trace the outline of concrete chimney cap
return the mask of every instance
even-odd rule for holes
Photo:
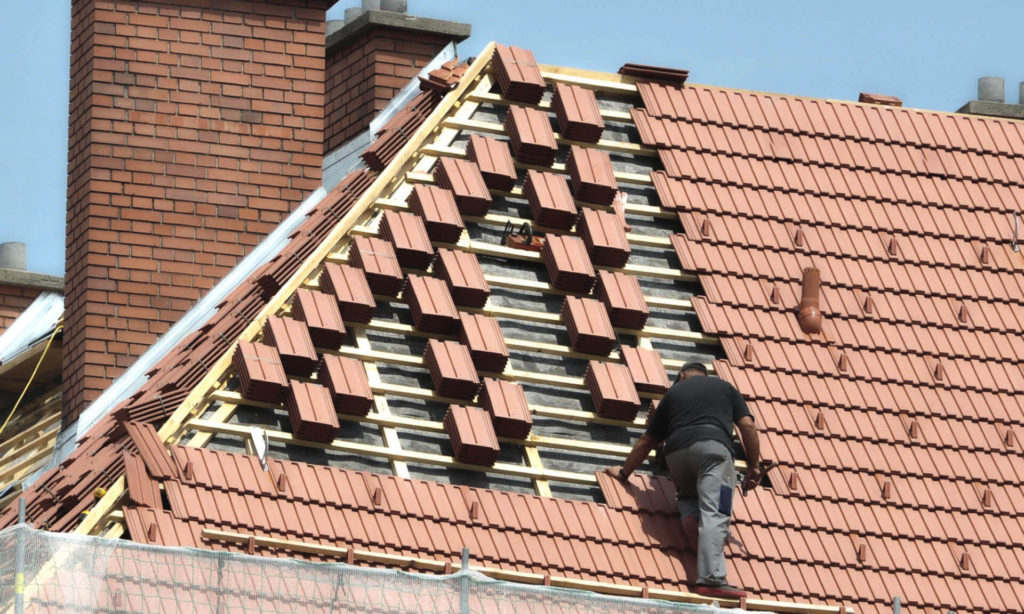
[[[22,242],[5,242],[0,244],[0,268],[23,271],[27,269],[27,255],[26,244]]]
[[[978,79],[978,100],[1003,103],[1005,100],[1005,82],[1003,78],[998,76],[986,76]]]

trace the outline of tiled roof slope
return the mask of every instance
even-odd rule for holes
[[[228,349],[284,282],[291,277],[308,255],[317,247],[373,181],[377,173],[361,169],[345,177],[308,215],[279,255],[258,270],[226,298],[214,316],[200,329],[185,339],[150,371],[150,377],[140,390],[92,427],[75,451],[59,466],[42,475],[26,492],[27,514],[35,526],[60,531],[74,530],[83,514],[95,504],[94,491],[110,486],[125,470],[121,449],[133,450],[133,445],[124,428],[127,421],[144,422],[160,426],[184,400],[190,391]],[[426,91],[415,97],[398,119],[386,125],[372,146],[374,152],[399,150],[433,107],[441,101],[443,94],[436,91]],[[12,504],[0,516],[0,527],[16,522],[16,506]],[[448,70],[437,79],[454,84],[461,73]],[[400,122],[403,129],[391,129]]]
[[[683,232],[671,237],[683,268],[698,273],[705,294],[693,302],[704,330],[722,336],[726,357],[714,366],[746,396],[761,425],[764,456],[780,462],[772,487],[739,500],[730,562],[742,582],[779,595],[840,597],[861,611],[889,611],[894,594],[912,608],[1018,612],[1024,608],[1024,465],[1020,437],[1024,428],[1024,275],[1024,257],[1013,249],[1014,219],[1024,204],[1024,122],[693,86],[639,85],[644,108],[632,111],[643,142],[656,148],[666,170],[654,178],[662,206],[676,210]],[[803,267],[821,269],[822,333],[805,335],[795,319]]]
[[[1021,193],[1024,132],[1019,123],[692,86],[669,86],[537,66],[529,51],[491,46],[471,65],[458,85],[416,131],[398,116],[387,138],[417,138],[378,149],[381,175],[355,174],[317,212],[282,255],[242,285],[213,320],[161,366],[141,393],[95,427],[61,472],[49,473],[30,494],[29,516],[35,523],[72,531],[86,509],[105,519],[113,496],[93,507],[92,488],[109,486],[128,469],[124,516],[95,529],[126,532],[136,541],[445,571],[466,545],[474,565],[524,581],[685,600],[692,571],[666,477],[636,475],[627,486],[591,472],[595,463],[621,462],[663,380],[627,360],[640,355],[671,372],[693,357],[726,356],[711,366],[745,393],[761,426],[764,455],[780,463],[768,486],[738,500],[729,558],[730,580],[753,591],[748,607],[821,613],[821,602],[851,604],[858,612],[888,612],[895,594],[911,612],[1007,612],[1024,610],[1021,442],[1020,256],[1007,245]],[[347,333],[341,348],[316,343],[317,373],[311,355],[274,359],[310,335],[288,294],[299,288],[337,297]],[[203,448],[214,436],[244,442],[254,418],[280,454],[384,458],[394,475],[278,459]],[[472,434],[430,412],[505,415],[522,396],[531,412],[528,437],[511,437],[474,420]],[[795,323],[801,270],[810,264],[821,268],[824,332],[808,337]],[[574,100],[596,102],[603,127],[592,117],[580,142],[553,131]],[[306,417],[323,418],[324,386],[344,388],[336,426],[306,433]],[[431,225],[412,223],[428,209],[410,195],[429,184],[449,206],[431,212]],[[468,475],[500,476],[504,490],[449,484]],[[514,178],[483,173],[482,163],[515,156]],[[324,376],[328,356],[361,363],[342,378]],[[266,316],[289,319],[287,340],[261,332]],[[597,93],[552,99],[553,81]],[[500,230],[530,220],[537,236],[503,237]],[[286,380],[310,394],[283,402]],[[248,352],[227,367],[240,334]],[[407,478],[415,466],[429,468],[430,481]],[[509,395],[481,394],[500,382]],[[351,435],[372,431],[380,446]]]

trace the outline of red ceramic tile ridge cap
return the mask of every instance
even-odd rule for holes
[[[823,318],[819,310],[819,299],[821,280],[821,273],[816,267],[804,268],[802,283],[802,297],[798,308],[797,319],[802,331],[807,334],[817,334],[821,332]]]

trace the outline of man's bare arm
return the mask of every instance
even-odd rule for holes
[[[651,451],[657,446],[659,442],[649,435],[645,434],[639,438],[627,458],[623,466],[619,467],[609,467],[606,472],[620,480],[625,480],[639,467],[648,456]]]
[[[753,419],[749,416],[745,416],[735,423],[739,431],[747,462],[747,469],[745,475],[743,486],[744,490],[751,490],[759,484],[760,480],[760,470],[759,465],[760,457],[759,442],[757,428]]]

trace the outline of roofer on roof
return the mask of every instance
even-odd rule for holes
[[[732,424],[738,425],[748,464],[742,487],[746,490],[754,488],[760,481],[758,436],[754,421],[745,401],[735,387],[722,379],[708,377],[704,364],[691,362],[684,365],[676,382],[662,398],[644,434],[637,442],[622,467],[611,467],[605,471],[623,481],[646,459],[651,450],[664,443],[664,459],[677,489],[678,503],[685,539],[697,554],[697,580],[692,589],[695,593],[709,597],[736,598],[744,596],[745,592],[726,584],[726,567],[724,547],[728,534],[736,476],[732,448]]]

